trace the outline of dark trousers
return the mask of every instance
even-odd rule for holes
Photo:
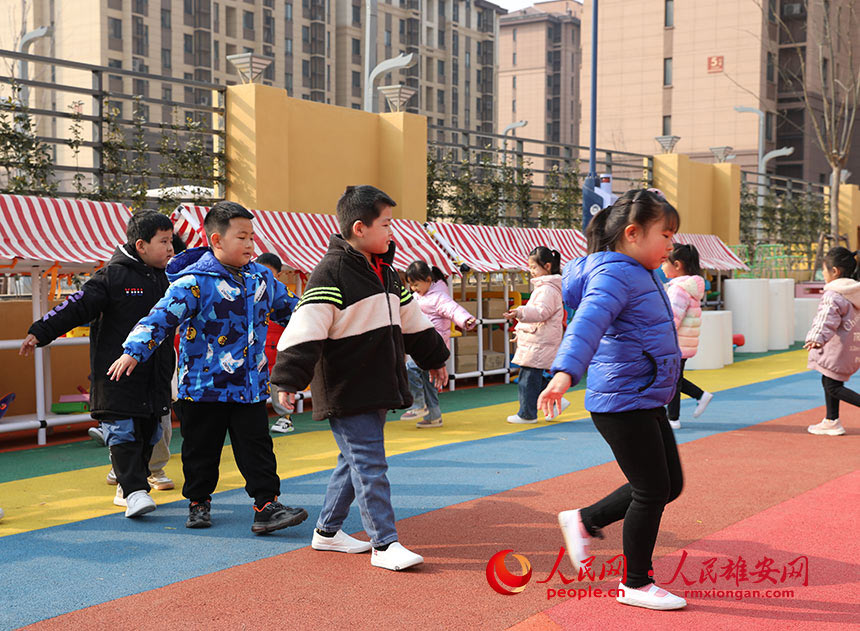
[[[181,431],[183,437],[182,460],[185,481],[182,492],[185,497],[192,501],[210,500],[218,482],[220,458],[226,435],[229,432],[236,463],[246,483],[245,490],[258,507],[280,495],[280,482],[269,429],[265,402],[246,404],[226,402],[199,402],[179,401],[178,405]]]
[[[519,406],[518,416],[523,419],[532,420],[538,418],[537,401],[540,394],[548,384],[549,380],[544,375],[543,369],[528,367],[520,367],[518,382],[518,393],[520,408]]]
[[[626,586],[632,588],[640,587],[652,582],[652,556],[664,506],[679,496],[683,485],[683,475],[673,432],[669,425],[665,409],[661,408],[615,413],[592,413],[593,422],[610,447],[628,482],[596,503],[581,510],[581,516],[586,529],[594,535],[602,527],[623,519],[623,549],[627,565]]]
[[[673,398],[668,405],[668,418],[671,420],[678,420],[680,415],[680,397],[682,393],[687,395],[697,400],[701,399],[704,393],[703,390],[691,382],[684,378],[684,369],[687,359],[682,359],[681,361],[678,385]]]
[[[844,382],[833,379],[826,376],[822,375],[822,384],[824,389],[826,409],[826,419],[835,420],[839,418],[839,400],[844,401],[852,405],[860,407],[860,394],[848,388],[844,387]]]
[[[105,432],[112,465],[118,483],[122,489],[124,497],[128,497],[133,492],[143,490],[147,492],[151,489],[147,479],[150,474],[149,463],[155,442],[161,437],[155,437],[160,425],[160,416],[101,421]]]

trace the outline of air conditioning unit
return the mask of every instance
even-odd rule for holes
[[[804,14],[804,7],[802,3],[787,3],[783,5],[783,16],[799,16]]]

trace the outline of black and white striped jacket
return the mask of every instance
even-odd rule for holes
[[[310,382],[313,399],[313,418],[317,420],[354,415],[373,410],[406,408],[412,404],[403,354],[408,353],[420,367],[428,370],[443,367],[449,355],[447,347],[391,266],[395,245],[382,258],[382,283],[366,258],[339,235],[332,235],[327,253],[312,273],[298,305],[277,346],[277,360],[271,374],[271,382],[287,392],[301,392]]]

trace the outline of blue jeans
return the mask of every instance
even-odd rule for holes
[[[427,418],[434,420],[441,417],[441,411],[439,403],[438,392],[430,380],[429,372],[418,367],[418,365],[410,358],[406,363],[406,367],[409,380],[410,391],[413,397],[413,408],[421,408],[426,406],[428,409],[428,414]]]
[[[527,367],[520,367],[518,382],[518,391],[520,407],[518,412],[518,416],[523,419],[530,420],[537,419],[537,402],[539,395],[547,385],[549,380],[545,378],[543,369]]]
[[[348,515],[353,500],[357,499],[363,526],[373,546],[382,546],[398,540],[390,492],[390,485],[386,475],[388,467],[385,454],[384,439],[385,409],[347,417],[333,417],[329,419],[334,438],[340,450],[336,466],[329,481],[322,509],[316,527],[321,530],[332,532],[339,530]]]

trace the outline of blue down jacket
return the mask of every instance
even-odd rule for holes
[[[123,345],[124,352],[143,362],[147,359],[174,327],[179,327],[178,396],[184,400],[253,403],[267,400],[269,388],[265,345],[270,318],[286,326],[298,299],[264,267],[252,262],[241,269],[243,284],[238,283],[208,248],[194,248],[182,252],[168,263],[167,274],[171,283],[165,295],[133,329]]]
[[[656,276],[631,257],[617,252],[600,252],[570,262],[565,268],[563,276],[563,299],[568,306],[576,310],[573,320],[568,326],[552,367],[553,372],[561,371],[570,374],[575,385],[588,367],[585,407],[592,412],[607,413],[656,408],[667,404],[674,395],[679,375],[681,357],[672,312],[667,295]]]

